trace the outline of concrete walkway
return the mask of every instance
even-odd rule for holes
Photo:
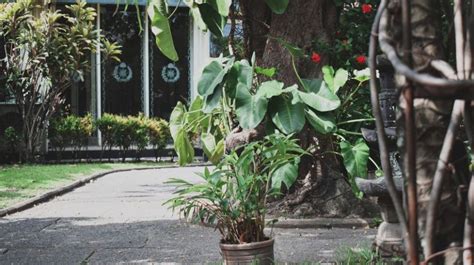
[[[220,261],[218,246],[219,234],[214,229],[180,222],[162,203],[172,196],[173,188],[162,183],[172,177],[186,178],[190,181],[199,181],[194,172],[202,171],[202,168],[192,167],[133,171],[110,174],[72,192],[28,210],[0,219],[0,264],[103,264],[163,262],[184,263],[215,263]],[[375,230],[329,229],[274,229],[273,234],[276,239],[275,253],[278,261],[295,263],[306,262],[333,261],[336,249],[343,247],[369,246],[374,236]]]

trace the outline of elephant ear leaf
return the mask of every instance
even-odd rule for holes
[[[237,118],[241,127],[245,129],[252,129],[259,125],[263,120],[266,114],[267,110],[268,103],[268,99],[262,96],[256,95],[251,95],[246,85],[240,83],[237,85],[236,98],[236,112]]]
[[[181,166],[192,162],[194,157],[194,149],[192,144],[189,138],[188,137],[186,130],[183,128],[177,133],[176,138],[174,144],[175,150],[178,155],[178,161]]]
[[[224,67],[220,62],[215,60],[213,61],[205,67],[198,83],[198,91],[199,95],[205,97],[213,94],[215,89],[223,80],[226,73],[226,69]]]
[[[147,11],[149,17],[151,22],[151,29],[156,39],[156,43],[160,51],[168,58],[173,61],[178,61],[178,55],[174,45],[170,26],[166,11],[167,5],[166,0],[152,0],[149,5]]]
[[[317,79],[307,80],[309,79],[303,79],[302,81],[303,89],[306,91],[299,91],[300,97],[302,101],[310,107],[318,111],[322,112],[326,112],[334,110],[338,108],[341,104],[340,100],[336,94],[332,91],[329,88],[323,80]]]
[[[286,134],[295,133],[301,131],[304,126],[305,122],[304,104],[297,102],[296,104],[292,104],[291,100],[280,96],[272,100],[272,120],[276,127],[281,131]]]
[[[286,10],[289,3],[289,0],[265,0],[265,1],[270,9],[276,14],[283,14]]]
[[[183,127],[186,121],[186,108],[183,103],[179,102],[178,102],[171,114],[169,124],[171,135],[174,141],[176,141],[178,133]]]
[[[363,139],[360,139],[353,145],[347,141],[342,141],[340,144],[341,153],[343,158],[345,167],[350,176],[355,177],[367,177],[367,165],[369,157],[369,148]]]

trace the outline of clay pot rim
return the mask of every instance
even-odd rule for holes
[[[264,248],[273,245],[275,240],[274,238],[271,238],[264,241],[248,243],[240,244],[229,244],[221,243],[219,244],[221,249],[226,250],[240,250],[253,249]]]

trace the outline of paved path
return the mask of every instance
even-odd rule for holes
[[[111,174],[72,192],[28,210],[0,219],[0,264],[105,264],[161,262],[192,263],[214,263],[220,260],[218,249],[219,234],[214,229],[183,223],[162,205],[163,201],[170,198],[173,188],[162,183],[172,177],[184,177],[191,181],[198,181],[193,172],[202,171],[202,167],[133,171]],[[334,250],[344,246],[358,247],[370,244],[375,230],[327,229],[276,229],[272,232],[276,238],[275,254],[279,262],[306,262],[329,261],[334,259]]]

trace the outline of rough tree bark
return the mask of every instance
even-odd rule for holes
[[[263,0],[241,0],[240,3],[244,17],[245,28],[249,31],[247,37],[247,48],[256,52],[258,64],[265,66],[277,68],[277,74],[275,78],[289,85],[297,83],[297,79],[292,67],[290,53],[273,38],[280,38],[285,41],[301,48],[308,54],[311,52],[311,42],[317,39],[330,43],[336,30],[338,16],[336,7],[332,0],[291,0],[285,13],[281,15],[271,14],[265,5]],[[314,146],[311,157],[305,157],[301,163],[298,184],[289,191],[289,195],[282,201],[275,202],[275,209],[287,211],[289,214],[302,215],[339,216],[362,215],[366,213],[366,204],[356,199],[345,177],[341,172],[343,168],[338,158],[326,153],[334,150],[333,141],[331,136],[316,135],[312,128],[306,127],[300,134],[301,145],[305,148]],[[316,64],[305,58],[296,59],[296,66],[300,75],[304,78],[313,78],[320,77],[321,67],[329,62],[329,58],[323,57],[320,63]]]

